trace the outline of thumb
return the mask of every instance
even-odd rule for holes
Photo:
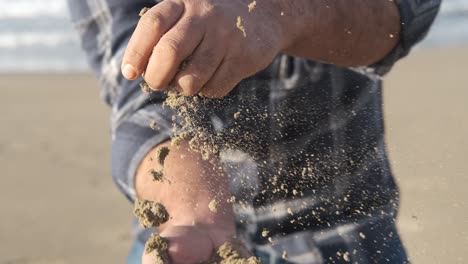
[[[165,259],[158,255],[154,252],[148,253],[148,254],[145,252],[142,257],[142,264],[165,264],[169,263],[167,260],[167,258]]]
[[[178,226],[174,227],[167,227],[161,234],[168,242],[168,247],[167,254],[171,264],[185,264],[198,263],[210,260],[214,253],[214,246],[209,236],[205,231],[194,226]],[[145,253],[142,258],[142,264],[155,264],[155,254],[153,252],[148,254]]]

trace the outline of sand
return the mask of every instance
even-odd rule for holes
[[[95,79],[92,74],[62,74],[56,75],[32,74],[0,75],[0,167],[2,168],[0,190],[0,263],[123,263],[131,243],[131,216],[132,206],[116,189],[110,176],[109,159],[110,140],[108,115],[110,111],[101,103]]]
[[[153,181],[164,181],[165,177],[164,179],[163,171],[157,171],[153,169],[150,169],[148,173],[151,177]]]
[[[168,241],[164,238],[155,233],[153,233],[148,240],[145,245],[145,253],[148,254],[152,255],[154,262],[154,264],[164,264],[169,263],[168,260],[167,250],[169,247]]]
[[[243,26],[243,21],[242,17],[238,16],[237,19],[236,26],[242,33],[244,37],[248,36],[246,35],[246,31],[244,25]]]
[[[164,166],[165,159],[166,159],[170,151],[169,148],[164,146],[159,148],[158,149],[156,153],[156,159],[161,166]]]
[[[255,8],[257,3],[255,2],[257,1],[254,1],[249,4],[248,5],[248,9],[249,13],[253,11]]]
[[[140,85],[141,91],[147,94],[149,94],[151,90],[151,89],[147,83],[145,82],[144,82],[140,83]]]
[[[212,199],[209,203],[208,206],[209,210],[214,213],[217,213],[218,209],[219,203],[216,199]]]
[[[385,92],[385,106],[387,137],[393,169],[401,188],[401,208],[398,223],[405,244],[414,263],[468,263],[468,193],[466,189],[468,185],[468,164],[467,160],[468,146],[468,47],[450,50],[415,51],[410,58],[399,63],[395,71],[387,77]]]
[[[217,255],[218,259],[212,264],[260,264],[262,263],[258,258],[254,257],[244,257],[243,251],[243,246],[240,241],[234,239],[230,242],[226,242],[220,246],[217,250]]]
[[[97,85],[92,74],[23,74],[0,76],[0,106],[2,126],[0,133],[0,165],[4,170],[0,187],[0,207],[3,211],[0,223],[0,263],[123,263],[130,246],[131,205],[118,193],[111,180],[109,166],[109,148],[108,109],[99,101]],[[468,152],[468,107],[466,101],[468,97],[468,48],[434,51],[416,51],[411,58],[399,63],[386,80],[385,103],[387,136],[392,166],[402,189],[402,205],[398,224],[413,263],[465,263],[468,259],[468,194],[465,190],[468,182],[468,164],[465,157]]]
[[[171,139],[171,144],[174,146],[179,146],[184,141],[188,141],[188,143],[190,150],[200,154],[202,159],[206,160],[219,155],[220,147],[220,142],[224,143],[217,134],[213,133],[212,125],[208,121],[208,116],[202,113],[201,109],[207,104],[219,106],[220,100],[204,98],[198,95],[190,97],[183,96],[175,91],[169,91],[166,99],[163,104],[163,107],[168,107],[174,110],[176,114],[172,116],[173,124],[172,130],[176,133]]]
[[[136,200],[134,207],[134,214],[137,218],[142,227],[146,228],[151,227],[157,227],[163,224],[169,220],[170,216],[167,210],[163,204],[152,201],[144,200]]]
[[[144,200],[136,200],[134,207],[134,214],[142,227],[147,228],[152,227],[156,228],[168,221],[170,217],[164,205],[160,203],[152,201]],[[153,264],[160,264],[169,263],[168,260],[167,250],[169,246],[169,241],[156,233],[152,233],[150,237],[145,244],[145,253],[150,254],[153,258]]]
[[[144,15],[145,14],[147,14],[145,13],[151,9],[147,7],[145,7],[140,11],[139,15],[140,17]]]

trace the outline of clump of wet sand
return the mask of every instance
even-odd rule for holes
[[[142,8],[142,9],[139,14],[140,17],[144,15],[146,12],[150,10],[150,8],[146,7]]]
[[[215,213],[217,213],[218,209],[219,202],[215,199],[212,199],[208,205],[208,207],[210,210],[211,211]]]
[[[156,159],[161,166],[164,166],[165,159],[166,159],[170,151],[169,148],[164,146],[157,149],[156,154]]]
[[[145,228],[152,227],[156,227],[168,221],[169,219],[169,214],[166,209],[165,206],[160,203],[155,202],[147,200],[137,200],[135,204],[134,210],[134,214],[138,219],[141,225]]]
[[[143,92],[147,94],[149,94],[151,90],[150,86],[145,82],[141,83],[140,82],[140,87],[142,91]]]
[[[145,245],[145,252],[146,254],[150,254],[154,259],[154,264],[162,264],[169,263],[167,252],[168,246],[168,241],[157,233],[153,233],[147,241]]]
[[[231,242],[226,242],[219,247],[217,251],[218,259],[212,263],[219,264],[261,264],[262,262],[257,258],[253,256],[251,257],[243,257],[241,253],[243,246],[241,242],[233,239]]]
[[[256,5],[257,4],[255,0],[249,4],[248,5],[248,9],[249,13],[253,11],[255,9]]]
[[[237,27],[242,33],[244,37],[247,37],[246,31],[244,25],[243,26],[243,21],[242,17],[238,16],[237,19],[236,25]]]
[[[151,227],[156,227],[168,221],[169,219],[169,214],[166,209],[162,204],[156,202],[145,200],[137,200],[135,204],[134,214],[138,219],[141,225],[146,228]],[[167,253],[168,245],[168,241],[157,233],[153,233],[147,241],[145,245],[145,253],[151,255],[154,259],[154,264],[162,264],[169,263]]]
[[[162,171],[157,171],[153,169],[150,169],[149,173],[152,178],[153,181],[162,181],[164,180],[164,176]]]

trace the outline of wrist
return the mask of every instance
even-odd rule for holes
[[[159,228],[163,229],[167,226],[217,225],[234,226],[232,207],[227,201],[230,196],[227,178],[224,174],[218,160],[203,160],[199,153],[195,153],[189,150],[188,145],[183,143],[178,147],[171,146],[169,142],[160,145],[149,152],[140,165],[138,171],[136,178],[136,185],[138,197],[142,199],[155,201],[163,204],[166,208],[170,216],[170,220]],[[164,162],[163,177],[163,181],[154,181],[152,177],[147,173],[152,170],[160,171],[161,167],[155,159],[155,155],[160,147],[168,147],[170,150]],[[210,209],[210,202],[214,200],[216,204],[216,210]]]
[[[273,6],[275,6],[275,12],[279,14],[275,18],[278,22],[278,26],[280,34],[280,52],[285,53],[285,51],[294,46],[300,39],[306,25],[311,23],[311,21],[306,22],[305,14],[307,10],[306,8],[311,9],[306,6],[311,4],[306,3],[302,0],[297,0],[293,1],[287,0],[273,0]]]

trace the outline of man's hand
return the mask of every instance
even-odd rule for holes
[[[122,72],[127,79],[134,79],[144,72],[144,78],[151,88],[157,90],[163,89],[170,85],[187,96],[196,94],[200,92],[206,97],[222,97],[231,91],[233,87],[243,79],[265,68],[286,45],[290,39],[280,20],[282,11],[276,1],[260,1],[249,13],[249,4],[254,0],[165,0],[148,11],[141,19],[132,37],[126,50],[122,65]]]
[[[230,240],[233,234],[221,226],[216,227],[212,226],[183,226],[173,225],[175,226],[170,226],[160,233],[160,235],[169,241],[169,246],[168,253],[171,263],[178,264],[195,264],[207,262],[215,256],[217,248],[225,242]],[[142,264],[154,264],[153,256],[151,254],[144,254],[142,258]]]
[[[398,8],[393,0],[347,0],[325,1],[297,0],[256,0],[253,7],[253,0],[165,0],[145,13],[140,21],[130,41],[124,56],[122,67],[123,75],[128,79],[133,80],[143,73],[146,81],[154,90],[161,90],[170,85],[185,95],[193,95],[200,92],[207,97],[222,97],[231,91],[237,83],[263,69],[281,52],[286,54],[343,66],[362,66],[374,63],[383,58],[397,43],[400,31],[400,20]]]
[[[168,254],[172,264],[184,264],[199,263],[210,260],[215,254],[217,248],[236,234],[232,206],[227,201],[230,196],[228,186],[228,180],[216,158],[210,161],[202,160],[200,154],[190,151],[187,144],[183,143],[178,147],[171,147],[169,143],[165,143],[151,150],[141,163],[137,172],[135,183],[138,197],[142,199],[160,202],[166,207],[170,215],[170,220],[157,228],[161,236],[167,238],[169,242]],[[170,151],[164,162],[164,181],[154,181],[148,171],[153,170],[159,171],[161,167],[155,158],[157,149],[164,146],[169,147]],[[218,204],[216,212],[210,211],[209,204],[214,198]],[[143,264],[153,263],[151,255],[143,255]]]

